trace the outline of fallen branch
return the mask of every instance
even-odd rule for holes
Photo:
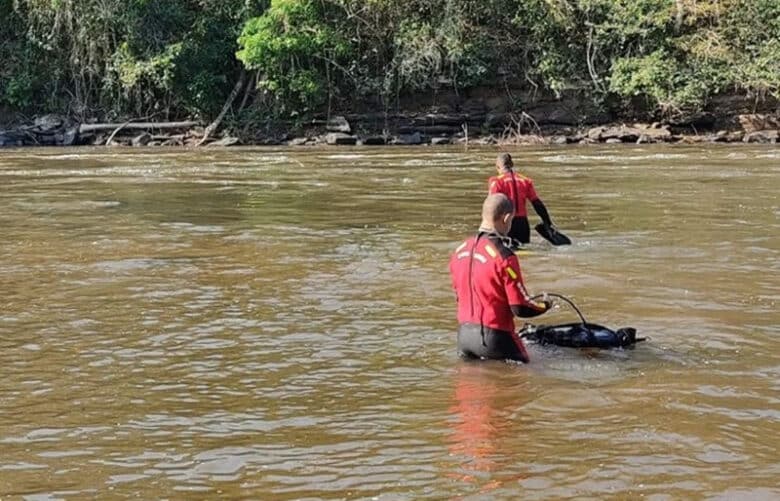
[[[110,146],[113,140],[113,139],[119,131],[131,123],[132,122],[128,121],[116,128],[109,136],[105,143],[106,146]]]
[[[131,123],[133,123],[133,119],[130,119],[118,127],[114,130],[106,141],[105,144],[108,146],[110,146],[113,139],[120,130],[121,130]],[[139,118],[138,120],[147,120],[153,116],[146,116],[148,117]]]
[[[160,129],[189,128],[197,126],[201,123],[195,121],[182,121],[178,122],[146,122],[124,123],[109,123],[81,124],[79,127],[79,134],[100,131],[113,131],[118,128],[129,129]]]
[[[212,123],[207,126],[201,139],[195,146],[201,146],[217,128],[232,105],[233,102],[244,85],[245,75],[246,77],[246,71],[242,68],[239,78],[227,99],[221,111]]]

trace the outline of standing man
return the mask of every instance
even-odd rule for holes
[[[489,186],[489,194],[502,193],[512,201],[516,213],[508,236],[521,244],[526,244],[530,242],[530,229],[527,216],[526,201],[529,200],[545,226],[549,228],[554,228],[547,210],[544,204],[537,194],[531,179],[513,171],[513,163],[510,153],[500,153],[496,160],[497,175],[490,178],[488,182]]]
[[[491,194],[485,199],[482,209],[482,221],[476,236],[467,240],[457,248],[451,257],[449,266],[457,303],[457,317],[459,324],[457,342],[459,353],[465,358],[499,359],[529,362],[528,354],[522,341],[515,331],[514,317],[533,317],[548,311],[552,305],[551,301],[535,302],[530,299],[524,285],[517,256],[504,243],[505,236],[511,227],[514,211],[513,203],[504,194]]]

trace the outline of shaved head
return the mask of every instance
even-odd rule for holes
[[[483,203],[482,214],[483,223],[489,222],[492,223],[499,221],[508,214],[513,214],[514,210],[513,204],[509,198],[503,194],[497,193],[486,196],[487,197]]]
[[[496,163],[496,167],[503,170],[507,170],[512,169],[513,165],[512,157],[509,153],[503,152],[497,156]]]

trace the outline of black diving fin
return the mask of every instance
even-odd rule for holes
[[[538,234],[551,243],[556,246],[565,245],[570,245],[572,242],[569,237],[557,230],[554,226],[543,223],[539,223],[534,227]]]

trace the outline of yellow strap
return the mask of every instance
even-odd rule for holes
[[[507,272],[512,279],[515,280],[517,279],[517,275],[515,271],[509,266],[506,269]]]

